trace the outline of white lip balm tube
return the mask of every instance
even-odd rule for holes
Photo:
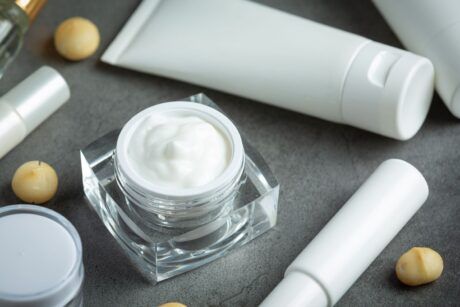
[[[414,136],[425,120],[431,101],[433,90],[433,67],[429,60],[406,51],[378,43],[362,37],[323,25],[248,1],[236,0],[226,1],[204,0],[144,0],[102,57],[102,61],[115,65],[185,81],[234,94],[335,122],[346,124],[404,141]]]
[[[262,303],[261,307],[270,307],[287,306],[294,307],[307,306],[311,307],[332,306],[336,303],[396,235],[427,199],[429,191],[428,186],[422,174],[414,167],[408,163],[401,160],[391,159],[382,163],[358,190],[299,255],[287,269],[283,280]]]
[[[43,66],[28,77],[0,98],[0,159],[17,145],[40,124],[52,114],[64,103],[70,98],[70,91],[66,82],[58,72],[49,66]]]
[[[437,91],[449,109],[456,117],[460,118],[460,37],[458,33],[460,32],[460,1],[456,0],[444,0],[440,1],[428,0],[373,0],[373,1],[393,30],[405,46],[410,50],[425,56],[431,60],[435,68],[436,72],[435,82]]]

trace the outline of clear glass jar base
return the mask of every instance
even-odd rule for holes
[[[230,210],[213,221],[195,228],[176,232],[158,231],[158,227],[151,227],[137,214],[133,211],[128,199],[124,195],[116,182],[113,155],[120,130],[116,130],[109,133],[94,142],[81,151],[81,158],[84,192],[91,206],[140,272],[150,281],[155,283],[196,268],[229,253],[234,249],[250,241],[273,227],[276,223],[279,186],[276,179],[259,153],[255,150],[243,139],[246,155],[246,162],[243,180]],[[182,100],[207,105],[221,111],[205,94],[199,94]]]

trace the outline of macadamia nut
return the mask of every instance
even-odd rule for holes
[[[157,307],[187,307],[187,306],[181,303],[175,302],[168,302],[170,303],[166,303],[159,306]]]
[[[396,273],[399,280],[403,283],[410,286],[415,286],[429,283],[439,278],[443,270],[443,260],[439,253],[427,247],[413,247],[399,258],[396,265]]]
[[[76,61],[87,58],[93,54],[99,46],[100,38],[99,32],[97,26],[89,20],[81,17],[73,17],[62,22],[58,27],[55,33],[54,38],[55,47],[60,55],[69,60]]]
[[[12,180],[12,188],[17,197],[25,202],[35,204],[41,204],[50,200],[56,193],[58,185],[58,178],[54,169],[46,163],[39,161],[29,161],[18,168],[15,173]]]

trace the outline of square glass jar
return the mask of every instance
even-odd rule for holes
[[[117,176],[114,154],[120,129],[107,133],[80,151],[84,192],[91,206],[133,263],[148,280],[155,283],[193,269],[226,255],[239,246],[245,244],[276,225],[279,186],[278,182],[260,154],[242,137],[245,154],[245,161],[243,173],[236,191],[226,208],[204,224],[186,229],[178,229],[164,228],[148,215],[140,214],[120,186]],[[222,112],[215,103],[202,93],[181,100],[205,105]]]

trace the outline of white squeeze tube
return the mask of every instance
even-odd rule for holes
[[[248,1],[240,0],[144,0],[103,55],[101,60],[107,63],[188,82],[234,94],[335,122],[346,124],[400,140],[410,139],[422,126],[429,108],[433,92],[433,67],[429,60],[406,51],[378,43],[362,37],[323,25]]]
[[[426,200],[429,192],[427,184],[423,176],[415,167],[404,161],[396,159],[391,159],[382,163],[309,244],[287,268],[284,278],[280,283],[262,303],[260,307],[276,307],[280,306],[301,307],[312,307],[333,306],[359,277],[382,251],[423,204]]]
[[[449,109],[456,117],[460,118],[460,13],[460,1],[456,0],[444,0],[440,1],[428,0],[373,0],[373,1],[393,30],[405,46],[410,50],[418,53],[428,58],[432,61],[436,71],[435,83],[437,91]]]

